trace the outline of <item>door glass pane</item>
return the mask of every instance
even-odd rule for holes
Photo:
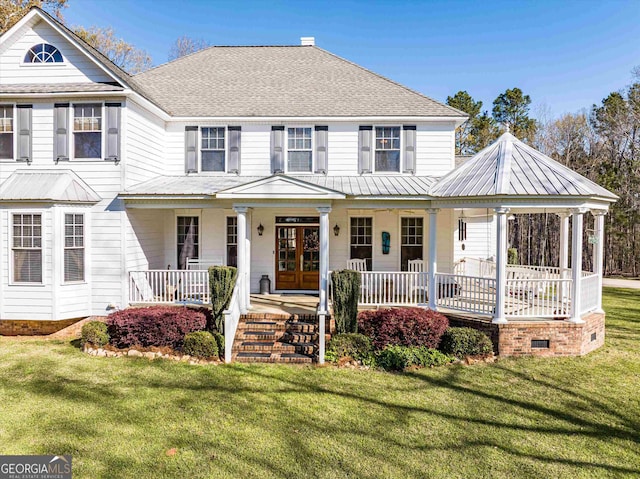
[[[303,230],[303,271],[319,271],[319,256],[320,252],[319,243],[319,228],[315,227],[305,227]]]

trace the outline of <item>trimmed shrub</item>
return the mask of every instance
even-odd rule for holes
[[[364,335],[356,333],[344,333],[333,336],[327,345],[325,358],[334,362],[345,357],[352,357],[354,360],[365,361],[370,358],[373,352],[373,346],[370,338]]]
[[[352,270],[342,270],[332,272],[333,302],[333,307],[337,333],[357,333],[358,323],[357,319],[358,315],[358,301],[360,296],[361,276],[359,272]]]
[[[374,311],[363,311],[358,316],[358,323],[360,332],[371,338],[374,348],[380,350],[389,345],[416,346],[425,346],[429,348],[436,348],[440,342],[441,337],[448,327],[448,320],[444,315],[431,310],[419,308],[394,308]]]
[[[453,362],[453,358],[435,349],[429,348],[423,346],[411,347],[396,345],[390,345],[377,354],[377,365],[383,369],[391,371],[401,371],[410,367],[426,367],[441,366]]]
[[[489,337],[484,333],[475,329],[464,327],[452,327],[447,330],[442,337],[439,349],[445,353],[461,358],[468,356],[489,356],[493,351],[493,346]]]
[[[184,307],[155,306],[144,308],[131,308],[115,312],[107,319],[108,332],[111,337],[110,341],[112,345],[121,348],[136,346],[148,347],[153,346],[161,347],[166,346],[178,349],[182,347],[184,336],[188,333],[205,329],[206,325],[206,317],[202,312]]]
[[[185,335],[182,350],[184,354],[200,358],[207,358],[218,357],[218,347],[214,337],[209,331],[196,331]]]
[[[90,344],[101,347],[109,343],[109,335],[107,331],[107,326],[104,322],[98,321],[89,321],[82,326],[81,335],[81,340],[82,344]]]
[[[237,275],[237,270],[235,267],[223,266],[214,266],[209,268],[209,278],[210,292],[212,304],[212,312],[213,324],[216,331],[220,333],[224,333],[224,317],[223,312],[228,308],[231,298]]]
[[[218,351],[220,358],[224,358],[225,348],[225,339],[224,335],[216,332],[217,333],[213,333],[213,335],[217,345]]]

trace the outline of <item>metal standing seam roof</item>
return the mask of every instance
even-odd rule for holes
[[[32,201],[78,203],[96,203],[101,200],[100,196],[90,187],[74,172],[70,170],[15,170],[0,186],[0,201]]]
[[[467,118],[467,114],[422,95],[408,88],[315,46],[214,46],[183,57],[134,76],[133,80],[158,104],[172,115],[186,117],[236,117],[240,116],[293,117],[328,116],[342,117],[357,116],[397,116],[452,117]]]
[[[429,188],[434,184],[437,178],[433,177],[403,176],[341,176],[297,175],[280,175],[342,193],[349,196],[423,196],[428,195]],[[237,176],[225,175],[223,176],[161,176],[136,185],[120,194],[125,197],[136,196],[214,196],[217,192],[271,177],[269,176]]]
[[[497,141],[480,152],[461,166],[442,178],[431,188],[430,193],[435,197],[463,197],[510,196],[568,196],[599,197],[616,200],[617,196],[599,185],[527,145],[509,133],[504,133]]]

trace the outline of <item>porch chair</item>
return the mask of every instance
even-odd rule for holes
[[[347,262],[347,268],[345,269],[353,270],[357,271],[361,273],[367,271],[366,259],[348,259]],[[360,288],[361,292],[361,297],[367,296],[369,289],[366,284],[365,286],[365,281],[361,279],[361,284]]]
[[[424,265],[424,260],[420,259],[413,260],[408,260],[408,273],[422,273],[417,275],[412,275],[411,280],[410,293],[418,304],[426,303],[428,290]]]

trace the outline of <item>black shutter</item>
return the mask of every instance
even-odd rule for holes
[[[241,141],[241,126],[228,126],[229,146],[229,156],[228,173],[240,174]]]
[[[198,126],[185,126],[185,173],[194,173],[198,171],[197,162],[197,150],[198,130]]]
[[[404,145],[404,167],[403,172],[415,174],[416,164],[416,126],[403,125]]]
[[[327,154],[328,148],[328,126],[315,126],[315,166],[315,173],[323,174],[327,175],[328,165],[328,158]]]
[[[272,126],[271,137],[271,174],[284,173],[284,126]]]
[[[105,160],[118,162],[120,159],[120,141],[121,107],[121,103],[105,103],[106,111],[106,155]]]
[[[372,172],[372,162],[373,126],[359,126],[359,143],[358,166],[359,172],[360,174]]]
[[[32,163],[32,105],[17,105],[17,156],[18,161],[25,161],[28,163]]]

